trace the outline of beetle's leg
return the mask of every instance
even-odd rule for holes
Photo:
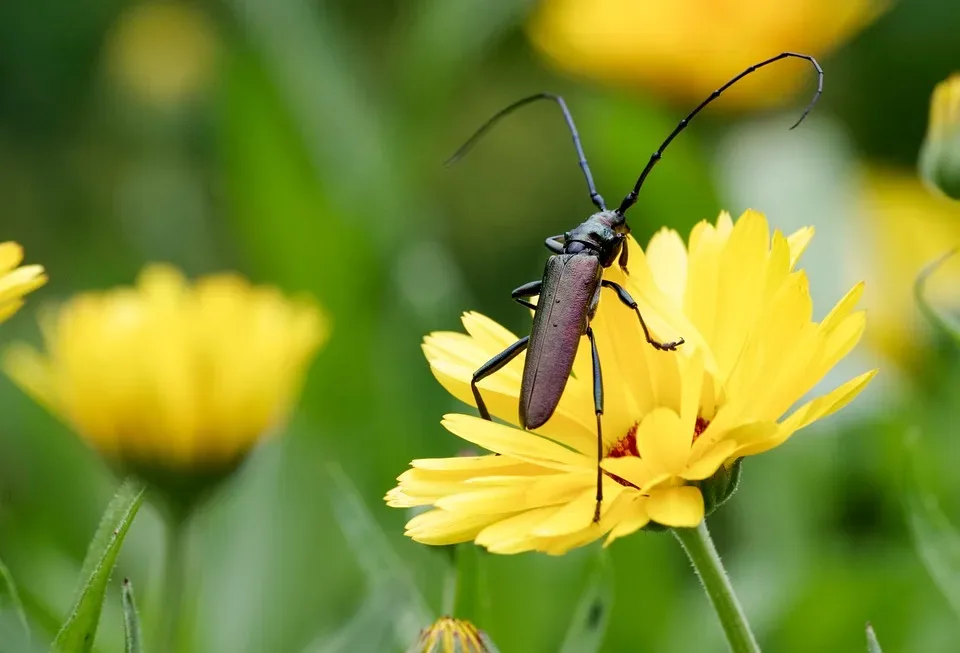
[[[625,274],[629,274],[627,267],[629,250],[627,241],[625,235],[621,239],[621,247],[619,259],[619,265],[622,270]]]
[[[529,339],[529,336],[525,336],[514,343],[482,365],[473,375],[471,382],[471,389],[481,416],[484,420],[492,421],[491,417],[484,403],[478,388],[477,383],[487,377],[501,369],[527,348]]]
[[[536,305],[523,299],[523,298],[536,296],[540,294],[542,285],[542,280],[536,280],[525,284],[513,290],[511,295],[514,300],[520,304],[534,310],[536,309]]]
[[[604,400],[600,360],[592,328],[588,326],[586,331],[591,347],[592,359],[594,400],[597,431],[597,471],[596,504],[593,522],[599,522],[603,497],[602,486],[602,471],[601,464],[604,454],[601,422],[604,406]]]
[[[549,237],[544,241],[545,246],[552,252],[558,254],[562,254],[565,240],[565,236],[562,234]]]
[[[623,287],[612,281],[602,279],[601,286],[613,289],[623,303],[634,310],[639,320],[647,342],[656,349],[663,351],[673,351],[685,342],[681,337],[679,340],[665,343],[654,340],[650,334],[647,326],[639,310],[637,303]]]

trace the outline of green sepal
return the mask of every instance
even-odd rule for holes
[[[738,458],[731,466],[723,465],[710,477],[701,481],[694,482],[693,485],[699,488],[703,497],[705,518],[711,514],[730,499],[739,486],[741,476],[742,458]]]
[[[104,513],[98,528],[90,544],[81,572],[81,582],[70,614],[57,635],[51,648],[54,653],[87,653],[92,649],[100,617],[108,582],[127,532],[143,501],[144,487],[139,481],[128,479],[120,487]]]

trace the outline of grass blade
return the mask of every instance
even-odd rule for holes
[[[12,577],[6,565],[0,559],[0,614],[9,610],[13,612],[17,620],[22,627],[28,642],[30,637],[30,630],[22,602]]]
[[[614,578],[612,565],[606,550],[601,549],[588,579],[561,647],[561,653],[592,653],[600,650],[603,642],[612,608],[614,593]]]
[[[411,577],[403,561],[391,547],[389,541],[374,517],[364,503],[358,490],[349,478],[338,465],[329,465],[329,472],[336,490],[333,508],[339,525],[346,539],[366,577],[371,593],[386,593],[397,597],[390,614],[397,643],[405,646],[415,639],[421,628],[431,623],[434,617],[418,587]]]
[[[882,650],[880,646],[874,630],[871,624],[867,623],[866,625],[867,653],[882,653]]]
[[[132,585],[129,579],[124,579],[122,587],[122,601],[125,636],[125,653],[143,653],[142,638],[139,616],[134,597]]]
[[[914,461],[908,470],[904,498],[908,526],[920,557],[932,579],[947,599],[956,614],[960,617],[960,534],[941,509],[935,496],[920,486]]]
[[[87,653],[92,649],[108,583],[125,536],[143,501],[144,489],[139,482],[127,480],[121,486],[107,508],[89,547],[81,572],[81,581],[71,613],[57,635],[51,649],[57,653]]]

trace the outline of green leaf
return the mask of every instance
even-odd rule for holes
[[[866,627],[867,649],[868,653],[882,653],[882,651],[873,628],[871,624],[867,622]]]
[[[433,621],[433,614],[403,561],[392,548],[387,537],[364,503],[358,490],[339,465],[331,464],[328,469],[336,490],[333,506],[336,519],[347,541],[367,579],[371,593],[395,597],[391,602],[387,615],[392,624],[395,640],[401,649],[416,639],[420,629]]]
[[[134,597],[132,585],[129,579],[124,579],[122,587],[122,601],[125,635],[125,653],[143,653],[142,640],[142,633],[140,625],[139,616]]]
[[[600,549],[594,566],[579,601],[561,648],[561,653],[591,653],[601,649],[612,609],[614,593],[614,579],[613,568],[606,550]]]
[[[30,632],[29,627],[23,605],[15,584],[11,575],[5,564],[0,559],[0,613],[10,610],[14,613],[17,620],[22,627],[29,642]]]
[[[920,557],[933,580],[944,595],[956,613],[960,617],[960,535],[940,508],[936,497],[920,487],[915,470],[909,470],[905,498],[908,524]]]
[[[99,526],[90,544],[81,572],[81,581],[71,613],[57,635],[51,649],[57,653],[88,653],[92,648],[109,579],[126,534],[143,501],[144,489],[141,483],[128,479],[120,487],[104,513]]]
[[[953,249],[925,267],[917,277],[914,286],[914,295],[920,310],[933,326],[941,330],[948,335],[960,346],[960,325],[945,317],[931,306],[925,296],[925,289],[928,278],[941,267],[943,263],[956,253],[958,249]]]

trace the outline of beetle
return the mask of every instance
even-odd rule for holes
[[[602,419],[604,404],[601,365],[591,321],[596,313],[603,288],[611,289],[620,301],[635,312],[647,343],[660,351],[674,351],[685,341],[660,342],[653,338],[635,301],[622,285],[603,278],[603,270],[617,262],[627,274],[628,254],[626,238],[630,231],[624,214],[635,204],[642,185],[669,145],[697,114],[729,88],[748,75],[772,63],[789,58],[805,59],[816,69],[818,82],[815,94],[791,129],[799,126],[822,94],[823,69],[813,56],[792,52],[784,52],[749,67],[715,90],[680,122],[652,155],[633,188],[615,210],[608,210],[601,195],[597,191],[571,113],[562,97],[548,93],[540,93],[521,99],[493,115],[447,160],[447,165],[457,162],[491,128],[502,118],[523,106],[539,100],[551,100],[559,106],[571,135],[591,201],[598,210],[577,226],[563,234],[546,238],[545,244],[552,254],[547,260],[542,278],[520,286],[512,292],[512,299],[534,311],[531,331],[485,363],[472,375],[471,388],[481,418],[492,420],[478,387],[479,382],[498,371],[526,350],[519,401],[519,423],[524,429],[533,430],[545,424],[555,412],[570,375],[581,338],[586,335],[590,344],[597,437],[597,470],[596,503],[593,520],[599,523],[603,498],[601,464],[603,457]],[[538,296],[537,304],[529,300]]]

